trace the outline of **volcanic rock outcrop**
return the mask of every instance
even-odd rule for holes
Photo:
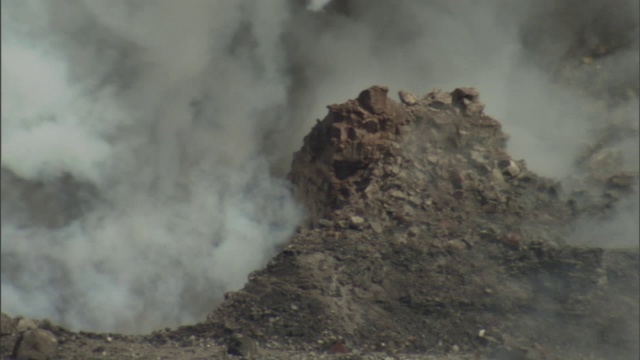
[[[271,342],[309,350],[354,349],[400,352],[482,351],[498,358],[545,358],[552,347],[555,355],[597,352],[604,357],[637,352],[637,322],[621,321],[625,314],[638,315],[638,305],[629,302],[638,292],[637,285],[621,285],[639,276],[619,269],[620,264],[637,264],[637,252],[608,252],[595,248],[580,248],[564,245],[563,236],[570,230],[566,227],[577,215],[558,183],[533,174],[522,160],[514,160],[505,152],[506,137],[499,122],[483,113],[483,105],[475,88],[459,88],[450,93],[435,91],[421,97],[400,91],[401,104],[389,98],[385,87],[373,86],[345,104],[328,106],[329,114],[314,126],[300,151],[295,154],[289,178],[295,189],[295,195],[309,209],[309,218],[285,249],[262,270],[253,273],[243,290],[228,293],[224,301],[196,331],[229,339],[239,333],[266,346]],[[600,335],[613,332],[615,337]]]

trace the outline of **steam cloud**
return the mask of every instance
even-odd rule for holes
[[[2,247],[2,310],[49,318],[77,329],[135,332],[201,320],[226,290],[241,288],[248,273],[261,266],[289,238],[301,215],[284,182],[270,176],[269,165],[261,154],[260,131],[271,121],[261,113],[286,103],[287,76],[280,69],[283,63],[279,32],[286,13],[283,2],[248,7],[234,2],[191,1],[187,3],[166,0],[149,3],[118,1],[3,2],[3,104],[2,166],[26,180],[51,182],[64,173],[96,187],[100,197],[80,218],[62,227],[51,229],[9,218],[21,209],[3,200]],[[238,45],[233,38],[245,30],[255,37],[255,44]],[[21,24],[40,24],[43,28],[29,27]]]
[[[39,318],[46,317],[77,330],[139,332],[202,320],[225,291],[242,287],[248,273],[262,266],[292,234],[301,217],[301,208],[292,200],[283,178],[292,155],[317,117],[325,115],[324,105],[354,97],[361,89],[377,83],[422,94],[433,87],[450,90],[459,86],[477,86],[490,114],[501,120],[512,137],[509,152],[541,175],[560,178],[575,174],[574,161],[596,127],[614,113],[638,127],[638,0],[563,1],[559,7],[554,1],[400,1],[308,1],[116,0],[2,1],[2,311]],[[601,82],[612,88],[632,87],[628,102],[603,99],[605,110],[593,113],[594,98],[555,83],[552,76],[578,42],[586,48],[610,43],[621,40],[620,50],[602,58]],[[615,234],[618,244],[637,246],[637,225],[628,215],[638,211],[637,197],[622,205],[589,244],[599,244],[599,238]],[[627,169],[638,172],[638,133],[618,141]],[[90,194],[74,201],[58,196],[59,182],[66,174],[79,182],[63,190]],[[38,221],[75,207],[79,208],[71,220],[47,226]],[[39,192],[52,206],[25,206],[30,192]]]

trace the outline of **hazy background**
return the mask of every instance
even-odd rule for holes
[[[324,117],[327,105],[356,97],[359,91],[375,83],[423,94],[434,88],[478,87],[487,112],[501,121],[511,137],[508,150],[516,158],[525,158],[530,168],[541,175],[562,179],[583,174],[574,165],[579,154],[613,120],[627,127],[605,144],[622,156],[623,169],[638,171],[638,0],[530,0],[310,1],[280,0],[240,1],[190,0],[2,0],[2,312],[52,320],[78,330],[140,332],[202,320],[226,291],[242,287],[248,273],[262,266],[293,233],[304,212],[291,200],[284,178],[292,156],[317,118]],[[582,228],[575,241],[604,245],[603,238],[620,246],[638,246],[638,202],[636,193],[604,220]]]

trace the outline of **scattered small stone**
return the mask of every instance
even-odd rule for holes
[[[433,164],[437,164],[439,158],[437,156],[433,155],[429,155],[425,157],[429,162]]]
[[[345,345],[341,342],[337,342],[333,344],[330,349],[329,352],[335,354],[344,354],[349,352],[349,351]]]
[[[470,116],[475,115],[481,115],[484,109],[484,104],[479,101],[479,92],[474,88],[464,88],[456,88],[451,94],[452,100],[452,105],[457,108],[461,110],[463,114]]]
[[[473,150],[470,152],[470,156],[472,160],[479,164],[483,164],[487,162],[486,161],[481,151]]]
[[[408,242],[407,238],[403,236],[400,236],[395,238],[396,243],[400,245],[406,245]]]
[[[370,225],[373,231],[377,233],[381,233],[383,230],[383,226],[378,222],[371,222]]]
[[[414,206],[420,206],[422,203],[422,199],[419,197],[415,195],[413,195],[408,198],[409,203],[413,205]]]
[[[388,191],[389,196],[399,199],[405,199],[406,197],[406,195],[401,191],[396,189],[392,189]]]
[[[428,103],[429,101],[429,106],[436,109],[442,109],[446,107],[451,105],[452,101],[452,97],[449,92],[445,92],[441,90],[435,90],[428,94],[427,94],[425,98]]]
[[[459,190],[463,188],[464,178],[459,170],[455,169],[450,169],[449,172],[449,179],[452,184],[454,188],[454,189]]]
[[[54,359],[58,346],[58,342],[55,336],[49,331],[41,329],[30,329],[21,334],[14,347],[12,356],[17,360],[49,360]]]
[[[502,169],[502,174],[503,174],[512,178],[517,177],[520,173],[521,172],[520,168],[516,162],[512,160],[504,160],[498,162],[498,166]]]
[[[497,211],[498,207],[496,203],[494,202],[489,202],[482,206],[482,211],[487,214],[495,214]]]
[[[410,106],[414,105],[418,103],[418,99],[416,96],[409,92],[403,91],[399,91],[398,95],[402,103],[406,105]]]
[[[364,224],[365,223],[365,219],[359,216],[352,216],[350,219],[350,226],[353,228],[360,229]]]
[[[523,245],[522,238],[519,234],[511,232],[498,237],[497,240],[499,243],[508,248],[513,250],[517,250],[521,248]]]
[[[455,251],[462,251],[466,250],[467,246],[466,245],[463,241],[456,239],[451,240],[447,241],[446,245],[447,247],[448,248]]]
[[[417,227],[411,227],[407,232],[407,236],[413,238],[417,237],[420,233],[420,229]]]
[[[350,226],[350,222],[346,220],[340,220],[335,223],[337,224],[339,228],[345,229],[349,227]]]
[[[16,330],[20,333],[33,329],[36,329],[37,327],[36,323],[33,320],[25,318],[19,318],[17,321],[16,326]]]
[[[506,184],[503,174],[498,168],[494,168],[491,173],[492,180],[498,184],[502,185]]]
[[[240,334],[235,334],[229,341],[227,348],[227,353],[231,355],[241,356],[242,358],[249,359],[255,356],[257,352],[257,346],[254,340]]]
[[[630,174],[624,173],[620,173],[612,176],[607,180],[607,184],[611,187],[621,189],[627,189],[631,187],[633,183],[634,177]]]
[[[179,344],[183,347],[187,347],[194,346],[196,342],[196,337],[193,335],[191,335],[190,337],[181,342],[183,343]]]

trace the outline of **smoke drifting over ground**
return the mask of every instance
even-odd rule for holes
[[[248,273],[263,264],[291,234],[300,217],[300,209],[293,202],[283,181],[270,177],[268,164],[261,154],[260,127],[269,123],[260,113],[285,102],[287,80],[278,67],[283,64],[278,37],[284,12],[273,6],[247,8],[231,2],[193,1],[189,2],[159,1],[151,3],[127,2],[36,1],[3,3],[3,121],[2,166],[25,180],[52,182],[65,173],[96,188],[97,195],[86,205],[90,208],[74,221],[54,229],[14,219],[19,208],[3,201],[2,250],[2,310],[49,318],[80,329],[133,332],[200,320],[226,290],[242,287]],[[256,38],[256,48],[231,49],[242,24],[251,24]],[[41,24],[42,29],[20,27],[24,24]],[[73,206],[62,199],[57,207]]]
[[[374,83],[423,94],[434,86],[448,90],[458,86],[477,86],[487,107],[486,112],[500,120],[511,135],[510,154],[525,159],[533,172],[560,179],[578,173],[573,165],[586,140],[594,139],[593,130],[614,114],[638,128],[638,0],[540,2],[482,1],[413,1],[393,2],[377,1],[153,1],[2,1],[2,311],[34,317],[46,317],[76,329],[136,332],[201,320],[225,291],[242,287],[248,273],[261,266],[288,239],[301,219],[301,209],[292,200],[282,176],[288,170],[290,159],[317,117],[324,116],[326,104],[344,101]],[[553,78],[569,58],[587,56],[601,45],[618,44],[600,60],[602,71],[592,75],[608,88],[632,88],[626,100],[598,98],[603,104],[595,110],[593,95],[556,83]],[[589,243],[599,245],[598,238],[616,237],[622,246],[637,245],[637,214],[637,196],[618,209]],[[638,133],[617,138],[627,170],[638,171]],[[49,195],[65,174],[72,176],[88,196],[73,200]],[[39,183],[50,206],[25,206],[25,183]],[[70,220],[47,225],[34,220],[56,215],[69,207],[80,208]]]

